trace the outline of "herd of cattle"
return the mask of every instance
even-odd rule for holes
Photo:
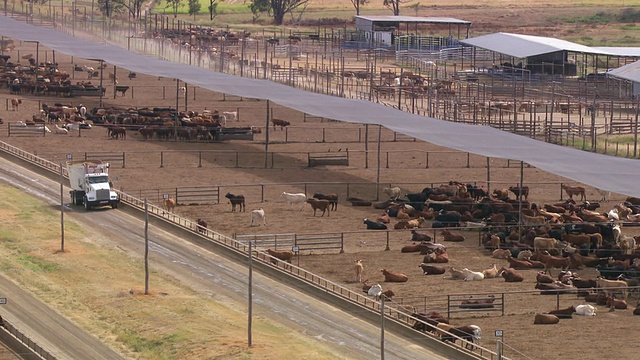
[[[526,276],[521,270],[538,269],[535,288],[545,295],[570,293],[585,297],[583,301],[618,309],[628,309],[626,297],[640,285],[640,251],[636,245],[640,238],[624,234],[623,227],[634,225],[640,216],[640,199],[630,197],[607,212],[597,211],[601,204],[587,201],[584,187],[563,185],[568,200],[556,203],[538,204],[528,202],[529,186],[515,186],[490,192],[473,185],[451,182],[440,187],[423,189],[421,193],[407,193],[401,199],[402,191],[399,187],[382,189],[389,199],[375,204],[362,199],[348,199],[355,206],[372,206],[383,211],[375,220],[365,219],[367,230],[387,230],[393,218],[397,218],[392,229],[411,229],[413,244],[402,247],[401,252],[418,252],[424,256],[419,266],[424,275],[445,275],[452,280],[475,281],[498,277],[504,278],[505,282],[522,282]],[[479,230],[484,247],[493,258],[507,260],[506,264],[500,268],[495,264],[485,269],[472,270],[467,268],[443,267],[450,260],[447,247],[425,232],[419,232],[420,228],[437,228],[443,242],[459,242],[465,240],[465,236],[451,229],[462,226],[472,230]],[[473,334],[473,325],[451,327],[445,317],[434,311],[423,313],[414,313],[415,329],[433,332],[448,340],[460,338],[473,342],[478,339]],[[573,313],[590,316],[595,314],[596,308],[588,303],[565,309],[558,314],[554,311],[535,315],[534,324],[553,324]],[[382,286],[364,281],[363,291],[369,295],[390,300],[396,295],[392,290],[382,291]],[[410,276],[388,269],[381,269],[385,283],[410,281]],[[461,308],[479,309],[493,306],[493,299],[470,299],[462,303]],[[586,267],[596,268],[601,275],[592,279],[579,278],[575,271]],[[357,282],[361,282],[364,263],[359,259],[354,266]],[[561,270],[556,278],[551,272],[556,269]],[[640,314],[640,308],[635,308],[634,315]]]
[[[133,131],[140,134],[143,139],[171,139],[175,137],[179,140],[192,141],[214,140],[221,128],[226,126],[227,121],[239,121],[237,111],[211,111],[205,110],[200,113],[193,111],[178,112],[170,108],[158,108],[124,109],[115,107],[95,108],[88,111],[81,105],[76,105],[60,100],[53,105],[43,104],[39,113],[21,122],[28,125],[60,124],[59,128],[79,128],[81,124],[90,124],[107,125],[109,138],[126,139],[126,131]],[[0,56],[0,87],[6,85],[11,95],[24,95],[66,97],[77,95],[99,95],[99,88],[84,80],[72,84],[69,73],[58,69],[58,64],[50,62],[36,64],[36,60],[30,54],[23,57],[29,64],[12,63],[10,55]],[[19,96],[11,99],[11,110],[18,111],[22,100]],[[286,120],[273,119],[273,125],[283,127],[290,124]],[[92,68],[76,66],[76,71],[86,71],[90,74],[96,72]],[[246,128],[246,132],[255,133],[260,132],[260,128]],[[67,133],[59,130],[58,134]],[[118,80],[113,76],[114,83]],[[105,88],[101,89],[104,96]],[[114,132],[111,128],[117,128]]]
[[[42,62],[36,65],[36,60],[31,53],[23,56],[21,60],[26,60],[28,63],[13,62],[10,55],[6,55],[0,56],[0,85],[6,84],[9,89],[10,94],[17,95],[40,95],[66,97],[73,96],[75,92],[81,94],[106,92],[106,88],[100,88],[89,81],[80,81],[73,84],[71,80],[68,72],[59,70],[58,63],[50,62]]]
[[[606,212],[598,212],[599,203],[590,203],[584,198],[585,190],[579,186],[562,186],[568,197],[565,202],[538,204],[529,202],[529,188],[516,186],[489,192],[477,186],[453,182],[441,186],[425,188],[419,193],[403,193],[400,187],[383,188],[383,192],[389,196],[389,200],[373,203],[362,199],[348,198],[352,205],[361,207],[364,202],[382,213],[374,220],[364,219],[367,229],[387,229],[395,217],[394,229],[411,229],[413,244],[402,247],[401,253],[418,252],[424,256],[418,266],[424,275],[445,275],[453,280],[480,281],[491,278],[503,278],[505,282],[522,282],[526,276],[521,270],[538,269],[535,288],[542,295],[572,293],[584,296],[585,302],[593,302],[617,309],[627,309],[626,296],[639,285],[640,257],[636,245],[638,239],[623,233],[623,228],[637,221],[640,213],[640,199],[631,197]],[[445,242],[462,242],[466,240],[464,235],[453,230],[463,226],[480,232],[483,246],[492,257],[506,260],[504,267],[496,264],[484,269],[444,267],[451,255]],[[439,333],[444,341],[454,341],[460,337],[474,343],[480,338],[480,329],[475,325],[450,326],[446,318],[436,312],[416,313],[414,329]],[[281,192],[287,210],[302,210],[308,203],[315,216],[319,209],[323,216],[337,210],[339,200],[336,194],[315,194],[309,198],[303,193]],[[390,289],[383,291],[382,286],[361,280],[365,263],[359,259],[354,266],[356,283],[363,283],[363,291],[369,295],[391,301],[396,294]],[[555,323],[555,318],[570,317],[573,312],[583,315],[595,315],[595,307],[587,304],[574,307],[569,314],[536,314],[535,323]],[[410,282],[410,276],[390,269],[380,269],[385,283]],[[493,306],[493,299],[469,299],[460,308],[477,309]],[[226,197],[232,205],[232,211],[244,211],[245,196],[228,193]],[[266,225],[265,209],[251,210],[250,226]],[[597,268],[601,276],[593,279],[579,278],[574,271],[585,267]],[[290,251],[276,251],[269,249],[274,261],[290,262],[293,255]],[[435,238],[420,229],[436,227],[443,243],[437,243]],[[552,275],[555,269],[561,270],[557,276]]]

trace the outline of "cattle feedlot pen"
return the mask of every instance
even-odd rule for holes
[[[46,46],[55,47],[60,51],[76,56],[93,53],[103,54],[105,62],[125,64],[129,70],[157,76],[176,78],[188,83],[199,83],[210,90],[244,97],[265,99],[290,108],[323,117],[347,122],[376,124],[434,144],[495,158],[510,158],[526,162],[542,170],[609,191],[630,196],[640,196],[640,190],[635,185],[635,179],[640,177],[640,170],[631,159],[614,158],[570,148],[562,147],[506,132],[490,127],[456,123],[404,112],[379,104],[302,91],[282,84],[228,75],[182,64],[173,63],[130,52],[114,46],[94,43],[62,33],[40,28],[3,16],[0,25],[0,32],[7,36],[25,40],[25,34]],[[581,170],[595,165],[602,170],[596,173],[588,173]]]
[[[258,251],[255,259],[267,263],[274,261],[277,266],[277,273],[287,274],[312,287],[302,287],[308,291],[318,290],[322,293],[330,293],[336,296],[331,301],[343,301],[358,308],[378,312],[380,303],[368,297],[352,291],[303,269],[271,257],[262,251]],[[204,234],[198,232],[196,223],[167,212],[159,207],[151,205],[148,210],[150,214],[170,221],[181,229],[186,230],[193,234],[199,234],[214,242],[210,245],[222,246],[224,250],[246,257],[247,256],[248,246],[226,236],[207,229]],[[59,165],[33,155],[3,142],[0,142],[0,150],[48,171],[50,177],[57,180],[60,172]],[[385,306],[385,314],[391,321],[386,322],[388,327],[404,333],[409,330],[410,325],[415,319],[408,313],[390,306]],[[459,344],[455,342],[454,347],[458,350],[461,357],[495,359],[497,353],[476,344],[467,343],[475,349],[472,351],[465,348],[466,341],[461,340]],[[123,192],[119,192],[120,198],[122,202],[141,213],[144,212],[144,201],[130,196]],[[429,334],[424,334],[426,342],[432,347],[453,350],[448,346],[443,344],[439,339],[435,339]],[[270,271],[276,271],[272,267]],[[412,332],[414,337],[416,332]]]

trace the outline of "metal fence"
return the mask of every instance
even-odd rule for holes
[[[13,350],[22,355],[19,357],[25,356],[25,358],[35,358],[47,360],[58,360],[55,356],[45,349],[43,348],[17,328],[5,318],[0,319],[2,323],[2,328],[12,336],[24,345],[31,353],[27,355],[23,353],[23,349],[21,347],[20,351]],[[29,357],[31,355],[34,357]]]
[[[380,302],[367,296],[351,290],[302,268],[282,261],[260,250],[253,249],[250,254],[248,244],[240,242],[212,230],[199,228],[196,222],[166,211],[158,206],[151,204],[146,204],[147,210],[150,215],[167,221],[176,226],[189,231],[231,251],[243,256],[254,256],[254,259],[265,264],[274,264],[281,272],[331,294],[338,298],[376,313],[380,312]],[[57,178],[61,172],[68,178],[65,168],[60,165],[34,155],[4,142],[0,142],[0,150],[51,172],[53,176]],[[462,352],[466,353],[472,351],[475,356],[487,359],[497,359],[498,354],[488,349],[462,340],[454,345]],[[412,326],[415,319],[409,314],[392,306],[384,306],[384,315],[395,321],[408,327]],[[132,196],[119,190],[120,199],[123,203],[141,212],[145,211],[145,201]],[[465,349],[465,344],[476,346],[473,350]],[[433,337],[432,333],[424,336]]]

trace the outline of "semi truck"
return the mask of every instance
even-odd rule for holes
[[[88,210],[93,207],[108,205],[116,209],[120,201],[118,194],[112,189],[112,185],[108,175],[109,163],[98,161],[68,161],[67,167],[70,185],[72,189],[70,192],[71,200],[74,205],[83,205]]]

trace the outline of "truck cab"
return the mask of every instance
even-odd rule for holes
[[[109,164],[98,161],[89,162],[88,161],[68,162],[67,165],[71,189],[70,194],[73,205],[83,205],[87,210],[93,207],[108,205],[116,209],[120,200],[118,194],[112,188],[112,184],[109,179],[108,172]]]

